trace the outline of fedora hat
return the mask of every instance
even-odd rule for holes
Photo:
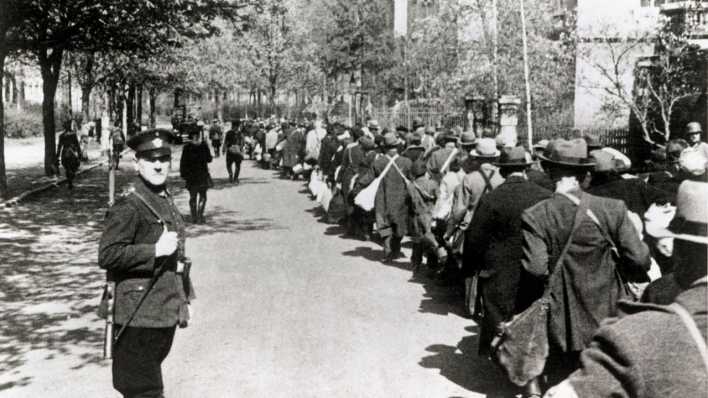
[[[463,146],[470,146],[475,145],[477,141],[476,136],[473,132],[463,132],[460,138],[460,145]]]
[[[691,181],[684,181],[679,187],[677,197],[677,201],[676,213],[673,219],[667,227],[650,228],[647,224],[647,233],[656,238],[671,237],[677,239],[708,245],[708,183]]]
[[[500,156],[501,152],[497,149],[495,139],[491,138],[480,138],[477,142],[475,149],[470,152],[470,156],[477,158],[495,158]]]
[[[389,148],[396,147],[398,144],[398,137],[393,133],[388,133],[383,136],[383,147],[385,148]]]
[[[553,165],[572,168],[592,168],[596,164],[588,157],[587,142],[583,139],[574,139],[572,140],[558,139],[550,142],[544,153],[539,155],[540,159]]]
[[[499,161],[494,163],[497,167],[525,167],[530,166],[533,162],[530,154],[521,146],[517,146],[508,151],[504,151],[501,155]]]
[[[700,123],[693,121],[695,122],[689,122],[686,127],[686,133],[687,135],[694,134],[699,134],[703,132]]]

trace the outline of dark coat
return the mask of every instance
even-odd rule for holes
[[[395,168],[392,166],[383,178],[378,188],[375,200],[376,221],[378,229],[383,229],[395,224],[398,237],[403,237],[408,233],[409,217],[410,212],[409,207],[408,193],[405,181]],[[407,158],[398,155],[395,161],[401,171],[406,178],[410,179],[410,169],[413,163]],[[374,171],[376,176],[379,177],[391,159],[387,156],[382,156],[374,161]]]
[[[678,315],[661,306],[643,304],[623,303],[620,307],[623,316],[609,320],[598,330],[589,347],[581,356],[581,368],[570,376],[568,380],[579,397],[676,398],[705,396],[708,389],[708,375],[696,344]],[[677,297],[675,301],[684,307],[692,317],[706,342],[708,295],[705,278]]]
[[[182,155],[180,161],[180,175],[186,182],[187,189],[205,189],[209,187],[209,182],[210,178],[208,165],[212,160],[212,155],[205,141],[198,144],[188,142],[183,146]]]
[[[586,348],[595,330],[603,319],[616,315],[616,302],[625,296],[616,269],[616,263],[611,252],[611,245],[603,236],[599,228],[588,216],[584,214],[563,262],[556,285],[550,286],[552,301],[549,326],[550,343],[563,352],[579,351]],[[524,211],[522,215],[523,251],[522,266],[533,275],[542,276],[550,273],[569,237],[577,208],[573,202],[562,194],[556,193],[551,197]],[[598,197],[578,191],[573,193],[576,197],[587,196],[589,207],[602,224],[616,245],[625,265],[639,272],[648,271],[650,264],[649,248],[643,243],[628,216],[627,208],[623,201]]]
[[[591,187],[586,192],[598,196],[616,199],[624,201],[629,210],[637,214],[642,217],[652,203],[663,204],[672,200],[671,194],[660,190],[649,185],[639,178],[633,178],[627,179],[615,175],[604,178],[596,174],[593,178]]]
[[[552,192],[555,190],[555,185],[548,175],[543,171],[532,169],[527,170],[527,176],[529,181],[534,183]]]
[[[432,212],[436,201],[439,188],[439,184],[433,180],[426,174],[417,178],[409,186],[409,193],[411,200],[411,236],[415,238],[423,237],[427,235],[431,237],[430,241],[435,243],[435,239],[432,233]]]
[[[129,193],[120,198],[108,211],[99,246],[98,262],[100,267],[107,270],[108,279],[116,282],[115,301],[115,323],[119,325],[124,324],[137,305],[138,301],[147,288],[152,277],[157,272],[161,272],[152,289],[129,326],[151,328],[176,326],[178,319],[179,309],[187,300],[181,279],[176,273],[177,261],[184,256],[184,242],[185,236],[183,220],[170,195],[163,197],[152,192],[140,178],[134,185],[134,190],[141,195],[158,213],[164,221],[168,231],[177,232],[179,239],[179,249],[169,257],[155,258],[155,244],[163,232],[163,227],[158,221],[156,217],[135,194]]]
[[[507,321],[514,315],[522,311],[542,294],[542,290],[537,283],[530,283],[525,279],[526,285],[521,287],[522,268],[520,259],[523,255],[523,243],[521,229],[521,215],[524,210],[551,196],[551,192],[521,177],[512,176],[492,191],[481,198],[466,234],[463,260],[465,269],[481,269],[480,289],[483,299],[485,314],[481,327],[479,348],[485,354],[496,332],[496,324]]]
[[[58,158],[61,159],[62,164],[68,172],[73,174],[79,166],[81,150],[79,141],[77,135],[73,132],[65,131],[60,134],[57,151]]]
[[[283,150],[283,167],[291,168],[302,161],[304,159],[305,143],[305,135],[301,129],[296,129],[287,135],[287,140]]]
[[[342,185],[342,191],[348,203],[348,211],[351,212],[353,204],[350,197],[350,187],[352,179],[357,173],[361,162],[364,156],[364,153],[361,147],[357,142],[346,147],[343,152],[341,166],[341,170],[339,174],[339,181]]]
[[[335,169],[338,164],[334,164],[334,156],[340,144],[334,135],[329,134],[323,138],[318,163],[323,172],[324,175],[331,177],[334,173]]]
[[[243,155],[244,137],[242,132],[233,130],[230,130],[226,132],[224,139],[224,149],[223,149],[227,156],[227,159],[232,160],[240,161],[243,159]],[[241,155],[235,154],[237,153],[233,153],[228,149],[232,146],[237,146]]]

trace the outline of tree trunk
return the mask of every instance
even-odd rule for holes
[[[138,86],[137,95],[137,96],[136,119],[138,124],[138,130],[140,130],[142,125],[143,105],[143,86],[142,84]]]
[[[43,117],[45,156],[44,161],[45,175],[50,176],[58,175],[58,169],[56,166],[56,130],[54,112],[56,91],[59,80],[63,50],[57,49],[43,49],[38,51],[38,55],[43,83],[43,98],[42,109]],[[50,50],[52,54],[47,54]]]
[[[156,125],[156,119],[155,108],[157,93],[155,88],[150,88],[148,92],[149,96],[149,113],[150,127],[155,129]]]
[[[0,79],[0,197],[5,198],[8,196],[7,182],[4,152],[4,136],[5,138],[4,117],[3,94],[4,89],[2,79]],[[3,48],[0,48],[0,71],[3,71],[5,62],[6,52]]]
[[[134,127],[135,118],[134,111],[134,104],[136,92],[135,84],[131,82],[128,87],[128,94],[126,98],[126,116],[127,130],[128,136],[132,136],[135,132]]]
[[[81,100],[82,104],[81,106],[83,118],[83,123],[88,123],[90,120],[90,97],[92,88],[89,84],[85,84],[81,86]]]
[[[218,89],[217,89],[214,96],[215,100],[216,114],[216,118],[220,120],[223,120],[223,107],[222,94],[220,93]]]
[[[69,117],[73,115],[72,100],[72,80],[71,71],[67,70],[67,75],[66,79],[64,83],[65,87],[63,94],[63,102],[62,106],[64,109],[64,113],[63,111],[64,116],[69,116]]]

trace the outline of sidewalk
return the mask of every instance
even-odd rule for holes
[[[44,172],[44,141],[43,137],[32,137],[21,139],[7,139],[5,142],[5,157],[7,180],[9,191],[8,199],[13,198],[27,191],[38,188],[49,183],[57,181],[55,177],[47,177]],[[93,141],[89,143],[88,154],[89,162],[82,162],[79,171],[105,160],[101,153],[100,145]],[[64,171],[61,167],[61,173],[64,177]]]

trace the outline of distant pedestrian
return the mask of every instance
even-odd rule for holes
[[[119,127],[114,127],[111,131],[110,135],[112,142],[112,147],[113,155],[112,153],[113,168],[117,170],[120,161],[122,151],[123,152],[125,145],[125,139],[121,130]]]
[[[238,127],[238,121],[232,121],[232,128],[226,132],[224,139],[224,145],[223,152],[226,156],[226,166],[229,177],[229,181],[239,184],[239,178],[241,166],[241,163],[244,157],[244,143],[245,145],[243,134]]]
[[[391,262],[401,255],[400,251],[402,238],[408,233],[409,217],[410,212],[408,201],[407,181],[412,163],[409,159],[398,155],[399,141],[394,133],[387,133],[384,137],[383,146],[386,154],[376,159],[373,166],[375,174],[382,177],[375,200],[376,222],[379,234],[384,240],[384,262]]]
[[[220,149],[221,148],[223,131],[219,119],[214,119],[211,126],[209,128],[209,137],[213,147],[215,157],[219,157]]]
[[[63,125],[64,130],[59,137],[57,152],[57,167],[60,159],[61,161],[61,165],[64,167],[67,180],[68,189],[73,189],[73,182],[75,175],[78,170],[80,162],[81,147],[76,132],[72,128],[72,121],[66,120]]]
[[[189,202],[192,222],[201,224],[205,223],[205,218],[204,214],[207,198],[207,191],[213,184],[211,177],[209,173],[208,165],[213,159],[206,142],[202,140],[201,133],[196,131],[192,131],[189,136],[189,140],[183,147],[180,163],[180,176],[185,180],[187,189],[190,197]]]

